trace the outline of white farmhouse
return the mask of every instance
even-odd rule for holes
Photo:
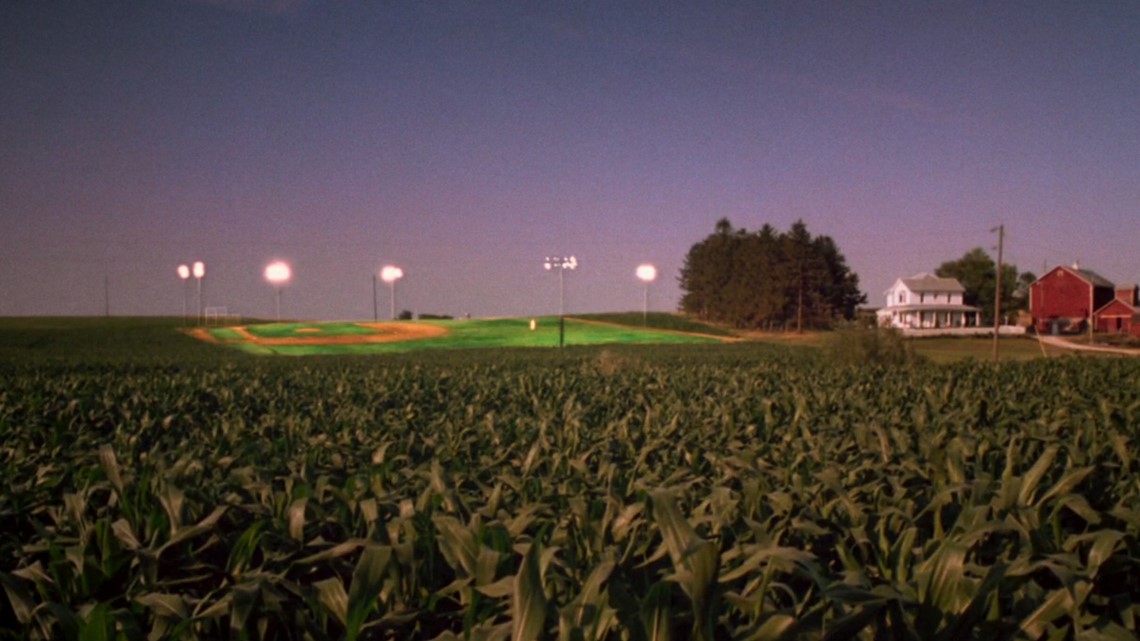
[[[928,273],[921,273],[909,278],[900,278],[886,291],[887,305],[876,312],[878,326],[906,329],[938,329],[978,326],[979,308],[963,304],[964,287],[955,278],[941,278]]]

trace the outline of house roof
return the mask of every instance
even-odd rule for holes
[[[938,292],[963,293],[965,289],[956,278],[942,278],[929,273],[921,273],[909,278],[905,278],[901,279],[904,285],[913,292]]]

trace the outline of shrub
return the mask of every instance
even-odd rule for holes
[[[907,365],[917,363],[921,360],[907,340],[898,330],[886,328],[871,328],[850,326],[834,331],[828,338],[825,351],[828,357],[835,362],[842,364]]]

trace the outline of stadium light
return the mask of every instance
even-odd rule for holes
[[[188,280],[191,275],[190,267],[185,264],[180,264],[177,269],[177,273],[179,277],[183,282],[183,319],[184,325],[188,320]]]
[[[566,270],[574,270],[578,265],[577,257],[571,256],[567,257],[549,256],[544,259],[544,268],[548,271],[558,270],[559,279],[559,344],[560,350],[564,345],[564,279],[563,275]]]
[[[267,265],[264,272],[265,279],[275,287],[275,312],[276,320],[280,321],[281,317],[280,310],[280,304],[281,292],[284,285],[288,283],[292,275],[290,266],[283,261],[275,261]]]
[[[648,295],[650,284],[654,281],[657,276],[657,270],[654,265],[646,263],[639,265],[636,269],[636,275],[644,284],[643,309],[643,326],[647,326]]]
[[[197,301],[196,322],[200,324],[203,316],[202,299],[202,281],[205,275],[205,266],[203,261],[195,261],[192,265],[192,274],[197,282]]]
[[[404,276],[404,272],[400,267],[389,265],[382,268],[380,274],[380,278],[390,286],[390,309],[392,321],[396,319],[395,295],[396,289],[396,282]]]

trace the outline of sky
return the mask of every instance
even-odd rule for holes
[[[997,225],[1004,225],[1004,260],[1034,273],[1075,261],[1117,283],[1140,282],[1140,3],[1135,0],[1002,2],[624,1],[498,2],[319,0],[10,0],[0,3],[0,315],[178,315],[201,304],[248,316],[273,316],[276,291],[262,276],[270,260],[288,260],[294,277],[281,291],[282,316],[309,319],[372,319],[373,277],[386,264],[404,269],[394,291],[398,310],[475,317],[557,314],[560,275],[543,269],[545,256],[576,256],[578,268],[562,273],[566,313],[640,310],[645,290],[634,269],[647,261],[660,270],[647,292],[651,310],[675,310],[681,294],[676,281],[687,252],[724,218],[748,230],[803,221],[812,234],[833,237],[874,306],[895,279],[930,270],[979,246],[996,255]],[[177,266],[199,259],[207,266],[202,282],[178,280]],[[390,314],[392,290],[379,283],[379,316]]]

